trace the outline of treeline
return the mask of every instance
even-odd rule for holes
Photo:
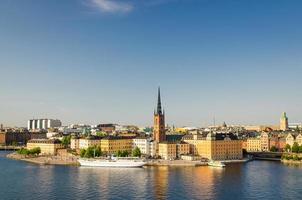
[[[302,145],[298,146],[300,145],[296,142],[294,142],[292,146],[292,148],[288,143],[285,147],[285,151],[289,152],[288,151],[295,153],[302,153]]]
[[[95,146],[93,147],[89,147],[86,149],[81,149],[80,153],[80,157],[85,158],[90,158],[99,157],[103,156],[103,154],[100,147],[99,146]],[[119,157],[127,157],[132,155],[134,157],[141,157],[141,152],[139,148],[137,147],[133,149],[132,152],[126,151],[117,151],[116,156]]]
[[[296,155],[282,155],[282,160],[286,160],[301,161],[302,159],[302,158]]]
[[[22,148],[17,151],[18,154],[25,155],[34,155],[36,156],[40,154],[41,152],[41,151],[40,147],[36,147],[34,148],[29,150],[29,149]]]

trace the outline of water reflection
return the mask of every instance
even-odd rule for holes
[[[154,193],[155,199],[161,200],[162,199],[166,199],[167,194],[167,190],[169,182],[168,175],[169,177],[169,168],[166,166],[160,166],[158,167],[153,167],[151,168],[152,170],[154,186]]]
[[[302,192],[300,185],[302,185],[302,168],[295,166],[288,166],[273,162],[257,161],[244,164],[237,164],[229,165],[224,169],[205,167],[150,167],[139,169],[119,169],[97,168],[70,167],[58,166],[41,166],[7,159],[0,154],[0,199],[20,199],[24,200],[41,199],[121,199],[182,199],[220,199],[224,200],[249,199],[300,199]]]

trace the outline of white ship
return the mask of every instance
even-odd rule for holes
[[[212,161],[208,162],[209,167],[210,166],[217,167],[221,167],[222,168],[226,166],[223,162],[217,161]]]
[[[112,167],[127,168],[131,168],[142,167],[147,164],[146,163],[144,160],[138,159],[125,159],[116,158],[112,159],[78,159],[78,163],[79,162],[81,166],[98,167]]]

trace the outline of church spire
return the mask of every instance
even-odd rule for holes
[[[157,114],[162,114],[161,100],[160,91],[160,87],[158,87],[158,96],[157,109]]]

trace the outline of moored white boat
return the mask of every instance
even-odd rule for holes
[[[222,168],[226,166],[223,162],[217,161],[212,161],[208,162],[209,167],[210,166],[217,167],[221,167]]]
[[[131,168],[142,167],[147,164],[146,163],[146,162],[140,159],[78,159],[78,163],[79,162],[81,166],[98,167],[114,167],[127,168]]]

